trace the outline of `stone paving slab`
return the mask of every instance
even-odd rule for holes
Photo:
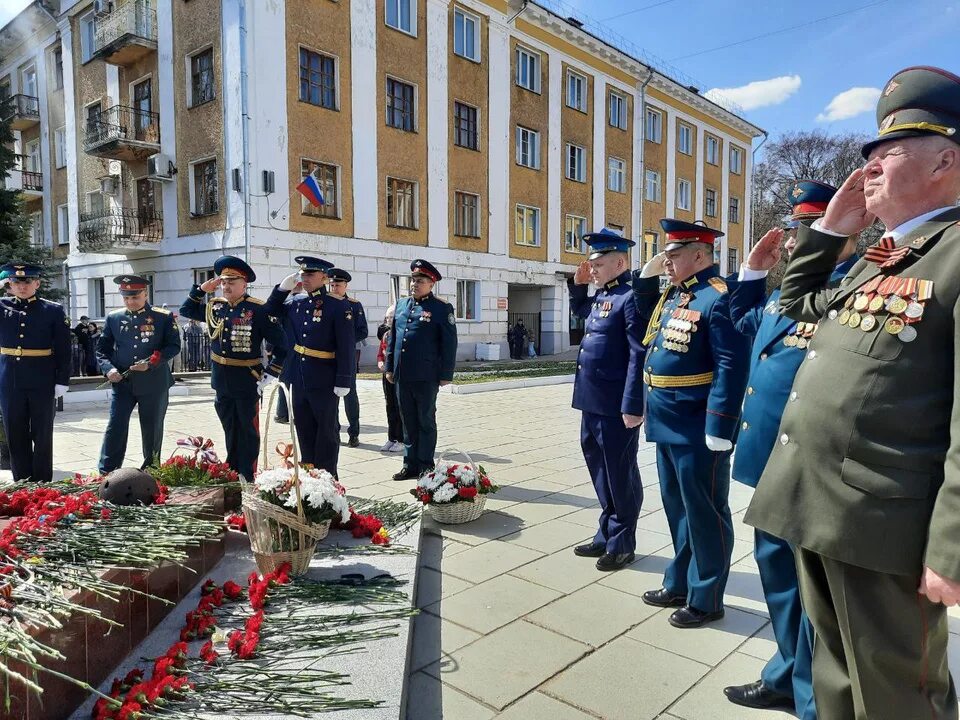
[[[481,634],[487,634],[524,616],[560,597],[562,593],[507,575],[500,575],[424,608],[429,612]]]

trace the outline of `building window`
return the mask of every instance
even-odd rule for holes
[[[540,58],[539,54],[521,47],[517,47],[516,52],[516,60],[517,64],[516,75],[516,84],[522,87],[537,93],[540,93]]]
[[[585,149],[582,147],[567,143],[566,177],[577,182],[585,182],[586,176]]]
[[[659,250],[659,233],[649,231],[644,233],[644,244],[645,252],[642,259],[644,262],[648,261],[658,254]]]
[[[386,122],[387,126],[411,132],[415,130],[415,89],[413,85],[388,77],[386,84],[387,103],[386,110]]]
[[[94,191],[87,193],[86,197],[87,213],[94,215],[103,212],[105,208],[104,195],[99,191]]]
[[[468,237],[480,237],[479,205],[480,201],[479,195],[455,191],[455,222],[454,235]]]
[[[692,189],[690,181],[682,179],[678,179],[677,184],[677,189],[676,208],[683,210],[691,210]]]
[[[299,76],[300,80],[299,101],[333,110],[337,110],[337,83],[336,62],[335,58],[308,50],[300,47],[299,56]]]
[[[728,248],[728,261],[727,270],[728,272],[736,270],[739,268],[739,263],[738,248]]]
[[[626,192],[625,173],[625,169],[626,165],[624,160],[610,156],[608,159],[608,190],[620,193]]]
[[[412,35],[416,35],[416,0],[385,0],[386,4],[385,11],[386,24],[391,27]]]
[[[540,144],[539,132],[523,127],[518,125],[516,131],[516,161],[519,165],[539,170]]]
[[[661,202],[661,175],[656,170],[645,170],[645,200],[653,202]]]
[[[91,278],[88,282],[88,312],[92,318],[102,318],[106,315],[105,304],[105,299],[104,278]]]
[[[609,95],[608,121],[610,126],[625,130],[627,129],[627,102],[626,97],[616,92],[611,91]]]
[[[566,103],[568,107],[578,110],[582,112],[586,112],[587,106],[587,78],[573,71],[567,70],[567,86]]]
[[[741,174],[743,167],[743,152],[740,148],[730,145],[730,169],[733,174]]]
[[[11,97],[11,85],[10,80],[8,75],[3,81],[0,81],[0,102],[4,102]]]
[[[301,158],[301,177],[305,177],[312,173],[320,186],[324,201],[323,205],[316,207],[301,195],[301,214],[334,219],[340,219],[339,202],[339,166]]]
[[[740,223],[740,199],[737,197],[730,197],[729,202],[729,214],[728,221],[734,223]]]
[[[20,90],[21,94],[31,97],[38,97],[39,94],[37,81],[36,66],[32,64],[20,69]]]
[[[100,117],[102,105],[100,101],[87,106],[86,107],[86,135],[99,135],[100,131]]]
[[[713,165],[719,165],[719,148],[720,144],[718,139],[708,135],[706,138],[706,162]]]
[[[94,15],[92,12],[82,16],[78,22],[80,35],[81,55],[81,63],[88,63],[92,58],[95,45],[95,30]]]
[[[518,204],[516,208],[515,231],[515,240],[516,244],[536,247],[540,247],[540,209],[535,207],[527,206]]]
[[[139,219],[142,226],[146,226],[155,222],[157,218],[156,197],[156,187],[153,181],[146,179],[137,180],[136,188],[137,192],[137,207]]]
[[[59,169],[66,166],[66,150],[65,127],[60,127],[55,130],[54,141],[55,167]]]
[[[211,268],[193,269],[194,283],[195,285],[199,286],[208,280],[215,278],[215,271]]]
[[[565,236],[564,247],[567,252],[585,254],[585,246],[583,237],[586,232],[586,218],[568,214],[565,218]]]
[[[69,245],[70,241],[69,214],[69,206],[66,204],[57,206],[58,245]]]
[[[477,309],[479,305],[479,282],[472,280],[457,280],[456,303],[456,318],[463,320],[478,320]]]
[[[387,226],[408,229],[417,229],[417,182],[387,177]]]
[[[191,180],[191,215],[200,216],[216,214],[219,208],[217,163],[215,158],[190,164]]]
[[[215,99],[215,89],[213,55],[213,48],[208,48],[190,57],[190,107],[194,107]]]
[[[62,90],[64,86],[63,65],[63,58],[62,47],[58,46],[53,50],[54,76],[54,90]]]
[[[711,217],[716,217],[717,213],[717,192],[713,189],[707,188],[705,191],[705,215]]]
[[[133,85],[132,90],[134,114],[134,137],[138,140],[156,142],[159,129],[155,126],[152,114],[152,81],[150,77]]]
[[[473,107],[460,102],[455,102],[454,107],[454,141],[455,145],[473,150],[479,150],[478,135],[477,109]]]
[[[662,112],[649,108],[645,112],[645,139],[651,142],[657,143],[661,143],[662,139]]]
[[[677,146],[679,151],[684,154],[691,155],[693,151],[693,145],[692,138],[693,130],[691,126],[681,122],[678,125],[678,129]]]
[[[480,18],[457,8],[454,13],[454,53],[460,56],[476,62],[480,62]]]
[[[140,273],[146,282],[147,301],[150,305],[154,304],[155,273],[151,272]]]
[[[31,241],[33,245],[40,247],[45,245],[43,222],[41,212],[35,212],[30,214],[31,222]]]
[[[607,228],[614,231],[618,234],[622,236],[624,235],[625,226],[617,224],[611,222],[607,222],[606,225]]]

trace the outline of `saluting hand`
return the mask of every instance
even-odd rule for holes
[[[582,261],[578,266],[574,276],[574,285],[585,285],[590,283],[591,279],[591,266],[589,261]]]
[[[829,203],[823,218],[819,221],[821,227],[844,236],[856,235],[874,223],[876,217],[867,210],[864,192],[864,184],[866,180],[864,169],[856,169],[849,176]]]
[[[782,253],[781,244],[784,234],[784,230],[779,228],[772,228],[760,239],[750,252],[746,262],[746,267],[751,270],[760,271],[769,271],[780,261]]]
[[[210,293],[215,292],[221,283],[219,277],[215,277],[208,280],[199,286],[201,290],[206,293]]]
[[[925,566],[919,589],[919,593],[926,596],[932,603],[940,603],[948,607],[960,604],[960,582],[955,581],[940,574],[931,568]]]

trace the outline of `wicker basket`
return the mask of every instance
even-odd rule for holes
[[[429,503],[427,507],[432,517],[438,522],[444,524],[460,524],[473,521],[480,517],[484,510],[487,495],[478,493],[472,501],[461,501],[437,504]],[[464,456],[475,473],[479,478],[479,470],[469,455],[465,451],[449,450],[440,455],[437,462],[443,462],[447,453],[460,454]]]
[[[307,571],[318,542],[327,536],[330,520],[315,524],[306,519],[303,509],[299,478],[299,456],[294,424],[292,394],[291,390],[278,381],[272,391],[269,399],[262,443],[263,447],[261,469],[268,469],[267,443],[272,406],[278,390],[286,395],[290,417],[289,427],[292,445],[294,485],[297,503],[297,513],[292,512],[261,499],[253,486],[241,476],[242,505],[251,547],[259,569],[264,574],[271,572],[284,563],[290,563],[292,576],[302,575]],[[277,550],[287,546],[292,550]]]

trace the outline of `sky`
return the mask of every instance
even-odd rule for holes
[[[960,0],[690,0],[543,0],[545,4],[584,21],[593,20],[688,76],[703,93],[713,90],[734,101],[743,109],[743,116],[775,137],[785,132],[819,129],[834,133],[876,131],[874,115],[877,95],[896,71],[912,65],[938,65],[960,75]],[[5,24],[31,0],[0,0],[0,26]]]

